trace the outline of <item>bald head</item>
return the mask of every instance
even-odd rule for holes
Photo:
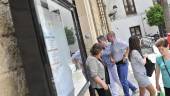
[[[114,36],[115,38],[115,33],[112,31],[110,31],[107,35],[107,36],[110,35]]]
[[[114,42],[114,40],[116,37],[114,32],[112,31],[110,31],[107,35],[107,40],[110,42]]]

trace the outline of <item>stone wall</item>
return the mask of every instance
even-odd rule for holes
[[[28,96],[28,90],[26,86],[25,74],[22,63],[18,48],[17,49],[17,45],[15,35],[15,30],[14,30],[11,16],[9,6],[9,4],[7,0],[0,0],[0,96]]]
[[[87,53],[89,54],[89,51],[92,45],[96,42],[97,42],[96,38],[97,36],[96,31],[96,27],[94,19],[92,13],[92,9],[91,9],[89,0],[75,0],[76,5],[78,14],[78,17],[79,19],[82,32],[85,45]]]

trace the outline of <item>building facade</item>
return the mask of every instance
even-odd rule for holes
[[[0,94],[4,96],[83,96],[87,90],[89,86],[89,82],[86,78],[86,71],[84,65],[88,52],[91,46],[97,41],[96,37],[100,35],[105,34],[109,31],[104,4],[102,0],[36,0],[9,0],[9,2],[5,0],[5,1],[0,2],[0,6],[1,10],[0,15],[0,25],[2,25],[0,28],[0,41],[0,50],[2,54],[0,55],[1,69],[0,80],[1,84],[0,89]],[[78,63],[72,58],[78,57]],[[74,53],[79,53],[77,57]],[[69,43],[71,39],[72,43]]]
[[[88,80],[85,78],[86,76],[84,65],[87,55],[79,20],[74,0],[19,0],[15,1],[11,0],[9,2],[7,1],[0,2],[1,11],[0,12],[1,17],[0,18],[0,34],[0,44],[0,50],[2,54],[0,56],[1,75],[0,76],[1,88],[0,94],[4,96],[82,96],[88,88],[89,84]],[[79,57],[78,64],[72,57],[72,53],[73,51],[77,53],[79,52],[78,59]],[[69,46],[70,39],[69,36],[72,36],[75,40],[74,44],[76,45],[75,47]],[[71,35],[69,35],[66,31],[66,30],[71,33]],[[77,50],[71,50],[75,48]],[[64,27],[67,26],[67,29]]]
[[[8,1],[1,1],[0,4],[0,54],[1,52],[0,57],[0,95],[3,96],[28,96],[29,92],[28,91],[28,87],[26,83],[25,73],[22,60],[21,59],[20,49],[19,48],[17,43],[18,39],[15,36],[14,26],[11,14],[10,6]]]
[[[75,0],[77,10],[79,19],[80,21],[81,28],[85,43],[87,52],[89,53],[89,50],[92,45],[97,42],[96,40],[97,36],[102,35],[103,35],[107,34],[109,30],[106,14],[105,8],[106,8],[103,0]]]
[[[169,27],[170,23],[170,0],[155,0],[155,2],[156,2],[162,6],[164,10],[165,21],[165,25],[166,29],[165,28],[166,32],[168,32],[169,34],[170,30],[170,25]]]
[[[110,19],[109,22],[110,25],[112,30],[116,33],[117,37],[118,37],[128,42],[128,38],[133,35],[136,35],[140,37],[143,36],[150,34],[157,34],[159,32],[157,27],[151,27],[147,24],[146,15],[145,11],[150,7],[153,6],[153,1],[151,0],[109,0],[106,2],[107,10],[107,14],[113,14],[114,16],[114,18],[110,17],[107,17]]]

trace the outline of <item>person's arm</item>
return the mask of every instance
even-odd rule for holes
[[[112,63],[113,64],[115,64],[116,63],[112,53],[110,53],[109,56]]]
[[[144,66],[146,63],[146,58],[149,56],[145,55],[143,56],[143,60]]]
[[[159,92],[160,90],[160,86],[159,82],[160,74],[160,69],[157,63],[156,65],[155,76],[156,84],[156,88]]]
[[[125,49],[125,52],[123,56],[123,62],[125,62],[128,58],[129,51],[129,47],[128,43],[122,40],[119,40],[119,43],[122,48]]]
[[[109,57],[113,65],[114,64],[116,63],[113,55],[114,54],[113,51],[113,45],[110,45],[109,48],[110,48],[109,51]]]
[[[127,47],[125,51],[125,53],[123,57],[123,62],[125,62],[128,58],[129,51],[129,47]]]
[[[74,58],[73,57],[72,61],[74,64],[78,64],[78,61]]]
[[[72,61],[74,64],[78,64],[78,61],[76,57],[77,57],[77,53],[74,53],[71,58],[72,58]]]
[[[106,81],[103,81],[99,76],[95,76],[97,77],[94,77],[95,82],[101,86],[103,88],[105,89],[103,90],[108,90],[108,85],[104,82]]]
[[[124,57],[128,57],[129,51],[129,47],[127,47],[125,52]]]

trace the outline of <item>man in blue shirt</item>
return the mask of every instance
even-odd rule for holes
[[[81,69],[82,69],[83,64],[82,66],[83,63],[82,62],[81,55],[79,50],[78,50],[72,55],[71,59],[72,57],[72,61],[75,65],[76,66],[76,70]]]
[[[111,32],[107,34],[107,38],[110,43],[111,41],[111,46],[110,48],[112,57],[114,58],[114,61],[111,62],[115,62],[117,66],[117,70],[120,81],[122,85],[125,96],[130,96],[129,92],[129,88],[131,89],[133,93],[136,93],[137,89],[134,85],[127,80],[128,72],[128,53],[129,51],[128,44],[121,40],[117,39],[114,32]]]
[[[102,45],[104,50],[103,49],[102,59],[103,63],[107,66],[108,72],[110,79],[109,77],[110,81],[110,88],[111,88],[110,90],[112,94],[112,96],[118,96],[120,95],[119,88],[117,86],[121,87],[121,82],[120,84],[119,78],[117,74],[117,69],[116,64],[113,63],[111,59],[111,55],[110,44],[108,45],[107,43],[106,45],[107,39],[102,35],[97,38],[98,42],[98,43]]]

